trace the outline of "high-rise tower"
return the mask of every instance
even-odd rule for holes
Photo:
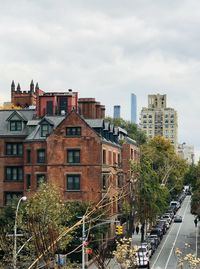
[[[133,123],[137,123],[137,102],[136,95],[132,93],[131,96],[131,122]]]
[[[178,127],[177,112],[172,108],[168,108],[167,105],[167,98],[166,94],[164,95],[157,94],[155,95],[148,95],[148,108],[144,107],[141,112],[140,125],[141,129],[147,134],[147,136],[151,138],[155,136],[163,136],[168,139],[169,139],[171,143],[175,146],[175,149],[177,149],[178,141]]]
[[[113,118],[120,118],[120,105],[115,105],[114,107],[114,111]]]

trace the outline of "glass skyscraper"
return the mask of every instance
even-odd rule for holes
[[[133,123],[137,123],[137,102],[136,95],[132,93],[131,96],[131,122]]]

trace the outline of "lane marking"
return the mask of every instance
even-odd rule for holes
[[[159,258],[162,251],[165,246],[165,244],[167,240],[170,235],[170,233],[168,233],[162,246],[162,247],[159,252],[156,259],[153,264],[152,267],[152,269],[153,269],[155,265]],[[187,205],[184,211],[184,217],[186,213],[186,211],[190,202],[190,198],[187,203]],[[183,223],[182,222],[180,226],[176,237],[175,240],[177,240],[177,237],[180,231],[180,229]],[[174,226],[175,228],[174,222],[173,225],[170,229],[170,232]],[[172,248],[172,252],[173,250],[174,245]],[[170,251],[170,255],[169,257],[171,256],[171,252]],[[175,243],[172,244],[175,245]],[[166,268],[167,267],[163,268],[166,269]],[[168,259],[167,261],[169,262]]]
[[[196,232],[196,250],[195,255],[197,259],[197,256],[198,252],[197,254],[198,248],[198,232],[197,234],[198,228],[198,224],[196,228],[195,226]]]
[[[170,254],[167,261],[166,266],[165,265],[164,269],[167,269],[168,264],[170,260],[171,256],[175,246],[178,236],[180,232],[180,230],[182,226],[183,222],[182,222],[179,228],[173,244],[171,249]],[[184,211],[183,220],[185,216],[185,215],[189,205],[190,205],[190,201],[189,199],[186,207]]]

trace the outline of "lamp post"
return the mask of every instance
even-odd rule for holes
[[[15,215],[14,233],[14,240],[13,255],[13,268],[16,269],[17,267],[16,268],[17,254],[17,219],[19,206],[21,201],[25,201],[28,199],[26,198],[28,197],[24,196],[20,198],[17,205]]]

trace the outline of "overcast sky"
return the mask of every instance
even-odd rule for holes
[[[79,97],[94,97],[106,106],[106,114],[112,116],[114,104],[121,105],[121,116],[130,121],[130,93],[136,93],[138,103],[138,115],[142,107],[147,106],[147,94],[167,94],[167,102],[168,106],[176,109],[178,113],[179,131],[179,141],[194,145],[198,157],[200,150],[200,93],[199,89],[200,81],[200,0],[79,0],[0,0],[0,102],[10,101],[10,85],[12,80],[21,83],[21,90],[28,90],[31,78],[45,91],[64,91],[70,88],[79,92]]]

